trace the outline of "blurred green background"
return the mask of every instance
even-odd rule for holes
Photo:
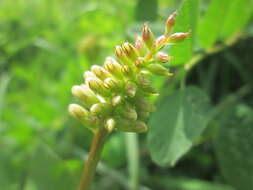
[[[72,85],[82,83],[82,73],[94,64],[102,65],[105,57],[113,54],[114,46],[126,40],[132,41],[141,28],[141,24],[146,21],[150,22],[153,30],[161,33],[161,29],[167,16],[180,7],[181,0],[102,0],[0,0],[0,190],[73,190],[77,189],[83,166],[91,141],[91,133],[68,115],[67,110],[68,104],[74,101],[70,91]],[[186,78],[186,85],[195,85],[208,94],[213,105],[221,105],[229,96],[233,103],[244,105],[234,109],[251,110],[253,101],[252,97],[253,47],[253,4],[251,0],[233,0],[229,1],[205,0],[199,0],[200,4],[198,10],[200,27],[193,31],[197,42],[192,47],[192,54],[207,52],[201,60],[188,74]],[[217,126],[221,123],[218,118],[210,122],[203,136],[196,142],[194,147],[172,168],[158,166],[151,160],[146,141],[146,134],[139,135],[139,156],[141,161],[139,171],[140,190],[231,190],[235,188],[239,190],[253,190],[253,185],[246,182],[231,183],[231,177],[226,177],[227,172],[219,169],[219,163],[227,163],[220,154],[224,153],[223,149],[216,148]],[[100,190],[115,190],[128,189],[129,179],[126,138],[122,132],[114,132],[109,138],[103,153],[101,165],[99,165],[93,189]],[[156,85],[161,88],[162,96],[178,89],[178,81],[163,85],[164,79],[156,78]],[[183,68],[184,62],[191,57],[184,59],[184,53],[173,50],[180,59],[175,61],[175,70]],[[214,44],[225,44],[230,39],[236,39],[235,42],[217,52],[210,53]],[[253,162],[247,166],[241,166],[248,168],[246,176],[253,180]],[[253,130],[250,128],[247,134],[240,134],[239,142],[246,135],[251,145],[253,140],[248,134],[252,134]],[[247,158],[253,160],[252,147],[246,153]],[[196,7],[192,7],[189,17],[195,16]],[[184,27],[177,26],[178,32],[185,32]],[[231,144],[228,137],[228,143],[217,147],[227,147]],[[230,17],[227,21],[222,22],[223,16]],[[238,175],[243,175],[245,170],[241,169]],[[227,138],[218,135],[222,142]],[[192,23],[185,28],[191,29]],[[181,16],[179,22],[184,23]],[[233,154],[242,154],[237,152]]]

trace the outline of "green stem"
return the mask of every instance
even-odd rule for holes
[[[138,152],[139,154],[138,134],[134,133],[127,133],[125,134],[126,140],[127,151],[128,163],[129,181],[129,190],[138,190],[139,188],[139,157]]]
[[[91,147],[89,155],[84,168],[83,173],[80,184],[80,190],[88,190],[93,177],[95,173],[98,162],[100,158],[101,152],[102,152],[106,137],[107,136],[109,132],[103,127],[102,127],[95,133],[93,138]]]

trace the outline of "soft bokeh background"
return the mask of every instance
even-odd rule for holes
[[[82,73],[94,64],[102,64],[105,57],[113,54],[113,47],[125,40],[132,40],[144,21],[151,21],[154,31],[161,31],[161,27],[167,16],[180,6],[181,1],[177,0],[61,0],[0,0],[0,190],[73,190],[77,188],[83,165],[83,161],[87,154],[91,140],[91,133],[68,115],[67,110],[68,104],[75,101],[70,92],[71,85],[82,83]],[[238,12],[229,12],[234,24],[244,21],[238,20],[242,12],[247,12],[248,17],[237,32],[230,23],[225,31],[223,37],[233,30],[233,36],[238,36],[237,42],[219,52],[205,57],[189,74],[187,78],[187,84],[199,86],[210,96],[213,104],[217,104],[245,85],[252,85],[253,36],[253,25],[252,20],[253,6],[252,1],[246,0],[243,7],[238,0],[234,0],[233,6],[238,8]],[[232,188],[220,172],[212,141],[213,127],[198,141],[197,145],[189,152],[172,168],[162,168],[158,166],[151,160],[146,143],[146,134],[139,136],[140,152],[140,179],[141,189],[163,190],[231,190]],[[126,138],[122,132],[115,132],[109,138],[103,153],[101,165],[99,166],[94,186],[96,190],[115,190],[128,189],[128,172]],[[212,38],[214,30],[207,27],[215,26],[217,31],[222,25],[219,18],[210,17],[205,31],[207,39]],[[211,0],[201,0],[200,19],[203,18]],[[252,93],[247,90],[247,97],[241,97],[240,101],[250,106],[253,102]],[[195,46],[195,52],[202,52],[211,43],[207,42],[202,46]],[[218,12],[227,12],[222,0],[221,7],[212,7]],[[223,43],[223,38],[214,38],[216,44]],[[218,121],[213,121],[212,126],[216,125]],[[249,171],[248,175],[253,175],[253,171]],[[176,83],[173,88],[178,88]]]

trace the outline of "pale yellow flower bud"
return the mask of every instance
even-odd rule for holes
[[[90,88],[91,89],[97,93],[103,96],[107,96],[110,95],[110,91],[108,91],[105,87],[103,83],[104,82],[99,79],[95,77],[89,77],[86,79],[86,83]]]
[[[116,123],[114,119],[112,118],[111,118],[107,120],[105,124],[105,128],[110,132],[115,128]]]
[[[83,84],[81,86],[77,85],[73,86],[71,90],[73,95],[80,99],[84,104],[85,106],[89,107],[93,104],[99,102],[99,99],[97,97],[89,87]]]
[[[157,75],[167,76],[171,76],[173,74],[171,73],[170,73],[168,69],[159,64],[149,64],[147,67],[148,70],[153,73]]]
[[[102,67],[97,65],[93,65],[91,68],[91,71],[99,78],[103,80],[106,78],[111,76],[109,72],[105,69]]]
[[[92,107],[90,108],[90,112],[94,115],[99,116],[105,116],[110,113],[111,113],[112,109],[112,106],[110,104],[106,103],[99,103],[92,105]]]
[[[110,77],[111,78],[106,78],[104,81],[104,86],[109,89],[112,90],[116,91],[120,91],[121,89],[120,81],[119,81],[115,79]]]

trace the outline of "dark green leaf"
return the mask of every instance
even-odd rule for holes
[[[158,176],[156,177],[152,177],[152,182],[156,184],[159,184],[163,186],[167,189],[180,190],[233,190],[233,188],[227,185],[221,184],[211,183],[207,181],[195,179],[181,178],[170,177],[162,176]]]
[[[216,150],[221,171],[228,182],[233,185],[240,190],[253,190],[253,153],[252,149],[253,145],[253,110],[247,106],[243,105],[238,105],[229,109],[225,115],[222,115],[223,120],[220,124],[220,128],[217,139],[216,144]]]
[[[194,87],[190,87],[174,93],[163,99],[163,100],[158,107],[157,110],[151,118],[149,123],[150,129],[148,136],[148,143],[152,159],[158,164],[162,166],[170,165],[171,166],[175,164],[177,160],[187,152],[191,147],[196,139],[200,136],[202,132],[205,128],[209,120],[209,115],[208,115],[210,108],[209,100],[206,94],[200,90]]]

